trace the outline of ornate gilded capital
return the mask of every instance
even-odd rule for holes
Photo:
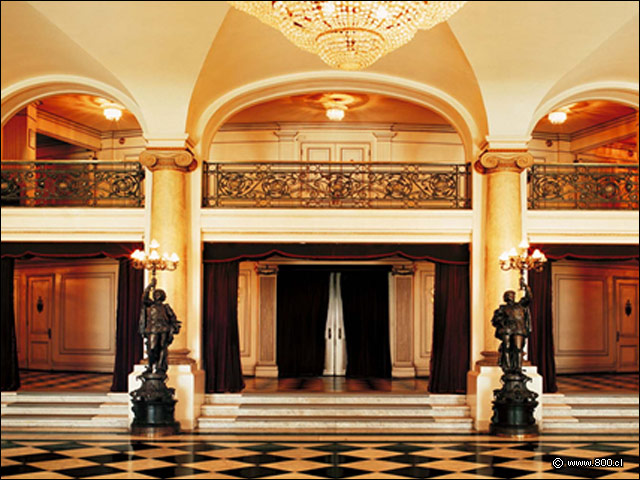
[[[525,169],[533,165],[533,156],[526,151],[522,150],[512,151],[500,151],[490,150],[483,153],[475,164],[476,170],[484,174],[490,174],[496,172],[509,172],[520,173]]]
[[[193,155],[190,151],[183,149],[147,149],[140,154],[140,162],[151,171],[163,169],[171,169],[186,172],[193,171],[197,166],[197,162]]]

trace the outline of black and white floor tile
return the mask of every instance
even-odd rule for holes
[[[136,438],[123,434],[33,434],[14,432],[2,435],[2,478],[141,478],[151,479],[166,478],[330,478],[364,479],[369,478],[511,479],[582,478],[603,479],[616,478],[638,478],[638,435],[582,435],[578,437],[546,435],[520,441],[482,435],[427,435],[417,436],[337,435],[222,436],[189,434],[159,439]],[[592,466],[575,466],[575,462],[593,461]]]

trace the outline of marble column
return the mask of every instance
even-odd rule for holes
[[[484,307],[483,311],[484,335],[482,358],[468,376],[468,389],[467,394],[476,429],[483,431],[488,431],[492,410],[493,389],[500,388],[501,369],[497,366],[499,342],[494,335],[494,327],[490,324],[494,311],[503,302],[503,293],[507,290],[518,291],[519,271],[501,271],[499,264],[499,257],[501,253],[519,245],[522,240],[522,198],[520,174],[533,164],[533,158],[526,150],[496,151],[489,150],[481,155],[474,167],[486,177],[484,221]],[[535,367],[525,367],[525,373],[533,379],[532,390],[541,393],[541,377],[537,375]]]
[[[150,213],[151,220],[150,237],[146,243],[154,239],[160,244],[159,253],[176,253],[180,259],[177,270],[158,272],[158,288],[162,288],[167,293],[167,300],[182,323],[181,331],[174,339],[169,348],[168,386],[176,389],[176,419],[184,430],[195,428],[204,392],[204,372],[199,370],[187,347],[187,330],[201,328],[199,319],[188,317],[187,304],[190,292],[187,279],[188,240],[190,236],[190,205],[187,199],[187,175],[196,168],[197,164],[191,151],[176,148],[158,149],[146,149],[140,156],[140,161],[151,173],[152,189]],[[130,391],[136,388],[137,380],[130,378],[129,383]],[[141,366],[137,366],[132,375],[137,375]]]

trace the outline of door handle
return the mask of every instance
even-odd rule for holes
[[[617,331],[616,334],[616,342],[619,342],[620,340],[620,331]]]
[[[51,328],[48,328],[47,334],[49,339],[53,338],[52,337],[52,333]]]
[[[332,337],[331,327],[330,329],[329,327],[328,332],[328,339],[331,339]]]
[[[341,327],[338,331],[338,339],[342,339],[342,332]]]

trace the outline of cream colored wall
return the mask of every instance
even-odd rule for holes
[[[450,127],[442,126],[414,126],[372,125],[368,126],[348,125],[332,128],[323,124],[316,125],[306,124],[287,124],[279,127],[272,125],[237,126],[229,125],[219,131],[215,136],[209,151],[209,161],[281,161],[300,160],[304,145],[316,143],[323,144],[369,144],[373,161],[464,163],[464,150],[458,134]]]
[[[633,265],[604,264],[593,262],[561,261],[552,265],[553,289],[553,322],[555,359],[558,373],[569,373],[624,370],[638,371],[638,294],[638,267]],[[623,322],[621,316],[626,300],[630,300],[634,321]],[[621,346],[621,339],[630,341]]]
[[[99,160],[117,160],[138,161],[140,155],[146,146],[146,142],[143,137],[141,131],[132,131],[119,131],[103,132],[101,136],[101,148],[97,155]]]
[[[14,277],[17,333],[20,367],[34,369],[112,372],[114,366],[116,342],[116,315],[118,272],[118,262],[111,259],[95,259],[93,260],[51,261],[28,260],[16,262]]]

